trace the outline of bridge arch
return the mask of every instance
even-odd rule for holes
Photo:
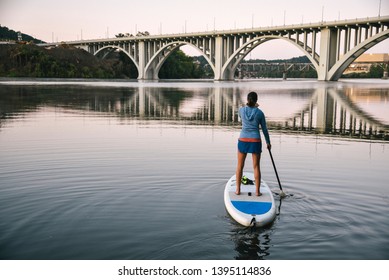
[[[123,48],[119,46],[112,45],[108,45],[98,49],[95,53],[94,51],[94,56],[98,56],[101,53],[103,53],[103,59],[112,51],[117,50],[121,51],[122,52],[128,57],[130,58],[130,59],[134,64],[137,69],[138,73],[140,73],[140,70],[139,65],[133,57]],[[109,51],[110,49],[111,51]],[[105,52],[107,53],[104,53]]]
[[[328,73],[328,79],[332,81],[338,80],[347,67],[357,58],[361,55],[367,50],[371,48],[377,44],[389,38],[389,29],[381,32],[360,43],[360,44],[356,46],[347,53],[336,62],[332,67]]]
[[[145,79],[151,79],[155,80],[159,79],[158,74],[162,66],[166,60],[174,50],[184,45],[188,45],[194,48],[199,51],[201,55],[205,58],[211,67],[215,74],[215,66],[207,55],[196,45],[189,42],[181,41],[175,41],[169,43],[165,45],[154,54],[146,65],[145,67],[144,74]]]
[[[304,53],[311,62],[315,68],[318,73],[319,65],[318,63],[311,54],[298,43],[293,40],[286,37],[273,35],[268,35],[266,36],[257,37],[249,41],[236,50],[226,62],[222,69],[222,75],[223,79],[230,80],[234,79],[234,74],[240,62],[253,50],[260,45],[272,40],[281,39],[291,44],[296,47]],[[314,55],[317,56],[317,54]]]

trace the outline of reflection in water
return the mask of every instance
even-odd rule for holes
[[[256,228],[252,227],[243,229],[239,226],[233,229],[232,235],[235,245],[235,250],[237,254],[234,258],[238,260],[253,260],[266,259],[270,255],[271,241],[271,230],[272,224],[271,224],[263,228]],[[280,200],[278,211],[280,211],[281,202]],[[277,218],[275,222],[277,222]]]
[[[270,237],[269,232],[268,234],[269,229],[244,229],[246,230],[239,229],[235,234],[235,250],[237,254],[234,259],[241,260],[248,260],[265,259],[270,253],[269,251],[271,246]]]
[[[286,125],[294,129],[298,128],[304,130],[315,130],[320,133],[325,133],[345,135],[361,137],[367,137],[382,138],[388,140],[388,134],[389,126],[378,120],[362,110],[345,94],[332,88],[321,88],[316,90],[314,95],[307,106],[289,120]]]
[[[388,207],[387,172],[387,145],[381,141],[346,141],[323,137],[299,137],[306,132],[383,139],[387,140],[389,119],[388,110],[389,93],[386,88],[348,85],[341,87],[339,83],[247,83],[140,84],[131,86],[88,87],[79,85],[0,86],[0,209],[4,234],[0,238],[1,255],[11,258],[106,259],[193,258],[278,259],[348,259],[352,258],[387,259],[389,255],[382,245],[388,242],[388,222],[384,214]],[[297,131],[298,136],[273,133],[277,159],[290,196],[280,201],[277,218],[271,226],[261,229],[243,228],[227,217],[221,197],[224,181],[235,167],[235,143],[240,127],[237,112],[250,90],[258,90],[261,104],[272,130]],[[263,169],[269,183],[278,193],[278,187],[271,165],[264,159]],[[371,207],[366,208],[366,200],[372,201]]]
[[[277,211],[277,215],[275,221],[269,225],[265,227],[261,228],[251,227],[243,228],[239,225],[232,230],[231,234],[235,244],[235,250],[237,254],[234,258],[238,260],[253,260],[266,259],[271,254],[270,250],[271,246],[271,242],[272,224],[277,223],[280,218],[282,202],[282,199],[279,198],[278,194],[274,193],[276,197]],[[293,195],[288,195],[289,197]]]
[[[238,109],[244,102],[248,91],[239,87],[220,87],[212,85],[208,87],[192,88],[146,87],[114,88],[65,86],[38,87],[18,86],[1,86],[0,91],[0,128],[6,119],[11,119],[16,115],[37,110],[43,106],[50,106],[76,110],[80,110],[114,116],[124,120],[151,120],[184,121],[189,124],[220,125],[238,125]],[[350,88],[321,87],[316,88],[297,90],[283,89],[260,89],[260,99],[265,107],[268,122],[270,129],[285,130],[290,130],[357,137],[389,140],[389,127],[387,119],[382,120],[363,110],[356,101],[359,94],[358,89]],[[369,91],[366,98],[366,88],[359,93],[370,101],[378,98],[378,104],[386,103],[389,98],[388,90],[378,91]]]

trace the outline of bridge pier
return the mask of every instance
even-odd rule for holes
[[[215,59],[215,63],[214,80],[219,81],[223,80],[222,72],[223,62],[223,56],[222,58],[223,52],[223,38],[221,37],[216,37],[215,40],[215,53],[214,55]]]
[[[138,46],[139,52],[138,75],[137,79],[142,81],[143,80],[158,80],[158,76],[153,69],[146,68],[147,62],[145,41],[140,41]]]
[[[138,80],[142,80],[145,79],[145,75],[144,71],[146,62],[145,53],[145,42],[141,41],[138,44],[139,57],[138,72]]]
[[[336,54],[338,42],[337,41],[338,39],[336,30],[332,30],[327,28],[322,30],[321,29],[320,48],[320,54],[318,74],[318,81],[327,81],[332,79],[328,75],[329,71],[336,61]]]

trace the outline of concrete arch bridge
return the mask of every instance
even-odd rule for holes
[[[269,41],[279,39],[284,40],[302,51],[308,58],[315,68],[318,74],[318,80],[325,81],[331,81],[338,80],[344,70],[360,55],[370,48],[389,37],[389,16],[380,17],[324,22],[244,29],[161,35],[130,36],[126,37],[65,42],[66,44],[82,48],[95,55],[104,55],[113,50],[119,50],[125,53],[134,63],[138,70],[138,80],[158,80],[158,73],[164,62],[174,49],[184,45],[189,45],[199,50],[208,62],[214,73],[214,80],[233,80],[235,72],[240,62],[256,47]],[[44,44],[44,46],[57,45],[54,43]]]

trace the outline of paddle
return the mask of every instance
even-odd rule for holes
[[[283,191],[280,181],[276,167],[274,161],[271,151],[271,149],[268,149],[271,159],[275,172],[278,182],[280,190],[281,191],[279,195],[280,195],[281,198],[285,197],[286,195]]]

